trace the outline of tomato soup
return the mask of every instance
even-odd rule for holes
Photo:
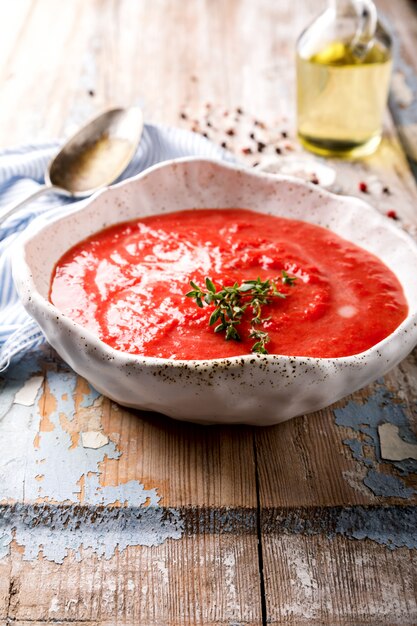
[[[185,295],[191,289],[190,280],[203,287],[207,276],[219,287],[256,279],[279,281],[283,271],[296,279],[293,285],[280,284],[279,289],[287,298],[274,298],[264,309],[266,320],[262,326],[269,336],[268,353],[296,356],[339,357],[360,353],[387,337],[406,317],[408,309],[403,290],[395,275],[378,258],[326,229],[305,222],[270,216],[243,209],[198,209],[158,215],[120,224],[97,233],[66,252],[56,265],[51,281],[50,300],[62,312],[97,335],[103,341],[116,349],[134,354],[175,359],[210,359],[249,354],[254,343],[248,336],[249,320],[241,321],[241,341],[225,340],[224,334],[215,332],[209,321],[213,306],[197,307],[194,301]]]

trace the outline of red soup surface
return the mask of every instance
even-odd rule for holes
[[[271,316],[263,328],[269,335],[268,352],[293,356],[338,357],[360,353],[388,336],[406,317],[408,309],[403,291],[396,277],[378,258],[326,229],[303,222],[256,213],[245,209],[199,209],[159,215],[117,225],[95,234],[69,250],[57,264],[52,278],[50,300],[65,314],[100,337],[104,342],[119,350],[141,355],[180,359],[209,359],[249,354],[254,343],[248,336],[249,322],[244,320],[239,327],[242,341],[226,340],[223,332],[216,334],[208,322],[214,306],[197,307],[194,301],[185,295],[190,289],[190,279],[204,287],[205,278],[210,277],[218,288],[258,278],[279,281],[283,270],[296,278],[294,286],[279,284],[279,290],[287,294],[286,299],[276,298],[263,309],[263,317]]]

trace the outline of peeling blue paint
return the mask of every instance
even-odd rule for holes
[[[396,399],[392,393],[384,386],[383,379],[378,379],[374,393],[362,403],[351,400],[342,408],[334,410],[336,424],[361,434],[361,438],[349,438],[342,441],[348,446],[354,458],[369,468],[363,482],[376,496],[408,498],[417,493],[414,489],[408,487],[401,478],[417,472],[417,461],[410,459],[403,461],[387,461],[381,458],[378,425],[385,423],[390,423],[398,426],[400,435],[404,440],[410,443],[417,443],[417,439],[409,424],[409,417],[406,407]],[[377,471],[380,463],[388,463],[397,469],[400,477],[394,477]],[[366,456],[364,450],[364,445],[372,448],[375,460]]]
[[[3,375],[0,375],[0,422],[9,412],[12,408],[14,398],[16,393],[30,377],[36,374],[40,374],[40,369],[38,361],[29,355],[25,355],[24,357],[14,363],[14,366],[8,371],[7,376]]]
[[[351,451],[354,458],[359,461],[362,461],[365,465],[372,466],[373,464],[372,460],[364,456],[363,447],[365,443],[358,439],[346,439],[342,442],[349,447]]]
[[[66,370],[61,367],[59,371],[51,370],[47,372],[46,378],[49,389],[52,395],[56,398],[57,406],[56,415],[53,415],[51,419],[55,425],[60,413],[64,414],[69,421],[73,420],[75,413],[75,407],[74,396],[76,387],[77,379],[76,375],[70,370]]]
[[[98,505],[104,505],[113,504],[117,502],[124,506],[138,507],[144,505],[147,501],[150,506],[157,506],[160,499],[156,489],[146,489],[138,481],[132,480],[126,483],[122,483],[116,486],[101,486],[99,483],[99,476],[96,472],[86,477],[85,482],[85,491],[84,502],[89,504]]]
[[[395,497],[407,499],[417,493],[413,488],[406,487],[403,481],[397,477],[378,472],[371,468],[362,482],[377,496],[390,497]]]
[[[371,509],[363,507],[355,507],[341,510],[337,520],[336,533],[355,539],[369,539],[387,547],[391,549],[405,547],[412,549],[417,549],[417,511],[415,507],[403,507],[399,508],[389,507]]]
[[[363,433],[369,437],[369,442],[375,446],[378,460],[381,460],[379,448],[379,441],[377,429],[378,425],[384,422],[388,422],[397,425],[401,431],[408,431],[408,435],[411,443],[414,436],[409,427],[409,419],[404,405],[399,403],[391,392],[382,384],[378,382],[374,393],[363,402],[357,402],[351,399],[344,408],[334,410],[337,425],[352,428],[354,431]]]
[[[57,408],[49,417],[53,430],[40,433],[38,448],[28,449],[26,480],[25,496],[28,501],[34,501],[39,498],[43,498],[48,501],[61,502],[76,502],[81,492],[80,478],[84,476],[86,491],[93,505],[98,497],[101,502],[105,502],[105,494],[98,495],[99,486],[98,481],[94,479],[98,474],[98,464],[103,461],[105,456],[111,459],[117,459],[121,456],[113,441],[98,449],[90,449],[84,448],[80,441],[77,447],[71,449],[72,443],[70,434],[61,427],[60,417],[61,413],[71,422],[75,415],[75,406],[74,397],[77,378],[76,373],[69,371],[48,371],[46,375],[47,384],[57,403]],[[34,481],[32,477],[38,474],[42,475],[42,481]],[[40,416],[38,412],[38,422],[40,422]]]
[[[268,510],[262,513],[261,524],[262,533],[307,535],[322,535],[331,540],[339,535],[353,540],[370,540],[390,549],[402,548],[417,549],[417,506],[378,506],[366,507],[362,506],[342,507],[310,507],[292,510],[285,509],[273,510]]]
[[[88,408],[92,406],[97,399],[102,395],[94,389],[90,384],[89,386],[90,389],[88,393],[84,394],[83,395],[83,399],[80,404],[80,406],[84,408]]]
[[[41,549],[43,558],[61,564],[68,555],[73,554],[77,560],[81,560],[83,550],[91,549],[98,556],[108,559],[113,556],[116,548],[121,552],[129,546],[143,545],[147,547],[159,545],[169,538],[181,538],[183,526],[180,514],[176,511],[156,506],[142,508],[132,507],[112,508],[82,507],[68,507],[45,505],[18,505],[0,510],[0,559],[9,553],[9,545],[13,539],[24,548],[23,560],[37,560]]]
[[[146,489],[137,479],[113,486],[102,486],[100,480],[100,464],[107,459],[119,460],[121,453],[113,441],[98,449],[84,448],[80,439],[77,446],[61,423],[72,423],[76,415],[75,398],[77,375],[62,362],[54,363],[45,373],[47,386],[56,402],[56,408],[48,417],[50,430],[40,431],[42,415],[37,402],[31,407],[13,404],[14,395],[34,373],[40,373],[42,363],[39,356],[33,354],[27,356],[8,370],[1,398],[0,413],[4,417],[0,423],[0,502],[15,502],[14,513],[0,519],[0,557],[7,555],[12,537],[24,548],[25,558],[36,559],[41,549],[44,558],[61,563],[70,550],[79,555],[82,548],[92,548],[99,556],[110,557],[117,549],[121,550],[130,545],[156,545],[169,537],[180,538],[182,531],[182,522],[178,513],[159,507],[160,498],[156,488]],[[72,504],[72,509],[93,510],[98,506],[106,507],[100,521],[108,525],[98,527],[73,517],[62,504]],[[91,388],[84,394],[81,404],[84,410],[92,409],[95,420],[100,409],[99,394]],[[41,511],[54,511],[51,524],[47,524],[41,515]],[[41,499],[45,505],[33,505]],[[74,504],[82,500],[82,507]],[[122,506],[110,506],[116,503]],[[91,521],[88,513],[86,519]]]
[[[413,459],[406,459],[402,461],[391,461],[392,465],[394,465],[398,471],[400,475],[405,477],[411,474],[415,474],[417,471],[417,462]],[[411,442],[400,429],[399,433],[401,438],[410,443],[416,443],[415,438]]]

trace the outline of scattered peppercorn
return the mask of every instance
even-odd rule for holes
[[[366,183],[362,181],[360,181],[358,186],[360,191],[364,193],[367,193],[368,191],[368,187]]]
[[[267,135],[258,137],[264,131],[269,134],[268,125],[260,118],[249,116],[240,105],[230,109],[219,107],[207,100],[203,105],[203,109],[200,113],[199,119],[195,119],[192,113],[188,111],[185,104],[179,114],[180,119],[188,121],[188,127],[193,131],[208,139],[213,139],[211,129],[221,132],[218,143],[223,150],[239,150],[241,154],[254,156],[259,159],[261,154],[268,151],[274,152],[278,156],[294,150],[295,146],[288,138],[289,132],[278,130],[279,136],[275,138],[275,142]],[[224,118],[224,122],[217,122],[212,116],[216,112]],[[244,136],[248,137],[242,148],[232,145],[236,142],[239,146],[241,138],[245,142]],[[316,184],[320,184],[316,176],[312,174],[310,180]],[[282,119],[280,128],[284,127],[288,122]],[[197,80],[197,75],[190,75],[189,80]],[[233,140],[229,141],[228,137],[237,137],[239,141]],[[259,161],[254,161],[253,166],[259,165]],[[247,128],[246,121],[253,126]]]
[[[95,91],[93,89],[89,89],[88,91],[88,95],[92,97],[96,96],[95,95]]]
[[[388,186],[384,186],[382,190],[383,193],[387,195],[390,195],[390,190]]]
[[[315,174],[313,174],[310,179],[310,182],[313,184],[317,185],[319,184],[319,180]]]
[[[252,167],[255,167],[259,165],[259,161],[255,161],[252,163]]]
[[[392,219],[397,220],[399,219],[397,215],[396,211],[391,209],[386,212],[387,217],[388,217]]]

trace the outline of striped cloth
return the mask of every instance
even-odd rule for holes
[[[34,201],[6,220],[0,227],[0,371],[5,370],[13,358],[45,341],[43,334],[21,305],[12,280],[11,267],[12,243],[34,218],[45,213],[52,217],[60,213],[64,213],[68,204],[75,205],[73,200],[53,194],[48,194]],[[137,153],[119,180],[123,180],[136,174],[156,163],[169,159],[195,155],[210,158],[232,160],[230,155],[201,136],[187,131],[170,127],[146,125]],[[51,142],[43,144],[22,146],[18,148],[0,151],[0,216],[7,207],[37,190],[43,182],[44,173],[48,163],[59,147],[59,142]]]

